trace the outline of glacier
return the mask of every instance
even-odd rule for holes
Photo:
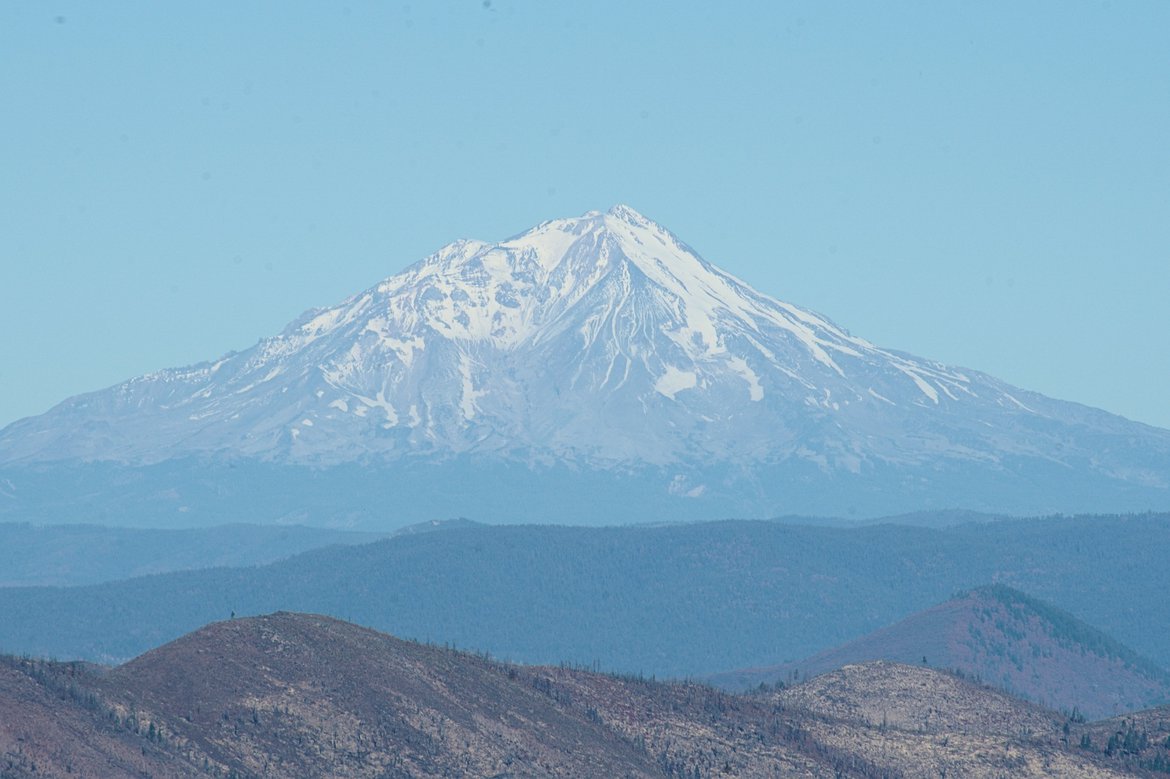
[[[476,518],[548,519],[558,496],[588,482],[584,500],[614,482],[608,520],[774,515],[786,512],[872,514],[943,506],[1011,512],[1156,509],[1170,507],[1170,432],[1008,385],[990,376],[877,346],[811,311],[762,293],[705,260],[668,230],[626,205],[548,222],[500,242],[461,240],[331,307],[309,311],[253,348],[198,365],[160,371],[65,401],[42,415],[18,421],[0,432],[0,474],[17,484],[50,467],[101,467],[155,473],[254,465],[272,473],[359,467],[374,482],[391,483],[403,523],[463,512]],[[412,495],[400,477],[432,491],[467,480],[468,467],[480,474],[510,472],[516,479],[481,478],[477,501]],[[525,509],[526,474],[542,475],[550,492],[535,509]],[[23,503],[0,495],[0,512],[20,515],[41,505],[30,487]],[[620,491],[636,484],[640,496],[623,502]]]

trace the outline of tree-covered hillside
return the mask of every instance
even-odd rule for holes
[[[946,599],[958,591],[995,582],[1005,583],[1057,605],[1163,665],[1170,664],[1170,605],[1165,598],[1165,561],[1170,555],[1170,515],[1021,520],[933,529],[885,525],[849,529],[738,521],[649,527],[579,528],[536,526],[462,527],[439,533],[405,536],[356,547],[317,550],[269,566],[167,574],[80,588],[0,588],[0,651],[106,660],[125,659],[214,619],[286,609],[326,613],[408,637],[490,651],[497,656],[527,662],[572,661],[622,671],[678,676],[793,661],[859,636]]]

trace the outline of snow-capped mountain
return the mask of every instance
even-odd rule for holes
[[[1009,386],[993,378],[880,348],[812,312],[767,296],[705,261],[667,230],[627,206],[551,221],[497,244],[463,239],[333,307],[308,312],[274,337],[213,362],[150,374],[103,391],[72,398],[41,416],[19,421],[0,433],[0,465],[65,460],[148,464],[186,457],[294,463],[319,467],[356,462],[375,468],[458,459],[625,473],[654,471],[664,493],[698,498],[736,481],[768,496],[780,482],[805,484],[898,474],[893,483],[929,482],[932,473],[997,473],[1005,477],[1040,470],[1161,493],[1170,485],[1170,433]]]

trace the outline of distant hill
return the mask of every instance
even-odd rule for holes
[[[954,670],[1038,702],[1071,712],[1075,709],[1090,718],[1101,718],[1170,701],[1170,672],[1064,611],[1014,589],[999,585],[975,589],[855,640],[793,663],[716,675],[709,680],[721,687],[739,689],[819,675],[846,665],[878,660],[927,665]]]
[[[1106,757],[1065,745],[1060,716],[928,669],[883,664],[847,669],[848,681],[827,687],[823,678],[779,695],[739,697],[692,683],[663,683],[565,668],[514,666],[444,647],[408,642],[322,616],[283,613],[213,624],[107,672],[80,665],[10,658],[0,661],[0,774],[9,779],[40,777],[229,777],[289,776],[406,777],[773,777],[1033,776],[1100,777],[1124,775],[1109,768]],[[895,713],[879,723],[866,713],[876,696],[940,714],[924,722]],[[995,716],[955,716],[984,710]]]
[[[86,525],[55,525],[39,526],[26,523],[0,523],[0,587],[49,585],[64,586],[91,584],[149,574],[224,566],[248,566],[273,562],[308,550],[336,544],[355,544],[371,542],[387,535],[290,526],[231,525],[188,530],[157,530]]]
[[[551,664],[567,661],[624,672],[680,677],[794,661],[860,637],[988,581],[1003,582],[1060,607],[1163,665],[1170,661],[1170,607],[1165,597],[1165,562],[1170,556],[1170,515],[1004,521],[936,529],[884,525],[853,528],[811,527],[765,522],[726,522],[643,527],[457,526],[443,532],[415,533],[359,546],[326,548],[261,567],[178,572],[77,588],[0,588],[0,651],[120,663],[218,618],[286,610],[331,614],[402,636],[486,650],[507,660]]]

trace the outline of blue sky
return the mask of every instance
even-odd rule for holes
[[[0,14],[0,425],[142,372],[209,359],[275,332],[306,308],[337,302],[459,237],[502,239],[545,219],[628,203],[672,229],[708,259],[772,295],[816,310],[875,343],[990,373],[1018,385],[1170,428],[1170,2],[891,3],[421,2],[409,3],[7,3]]]

